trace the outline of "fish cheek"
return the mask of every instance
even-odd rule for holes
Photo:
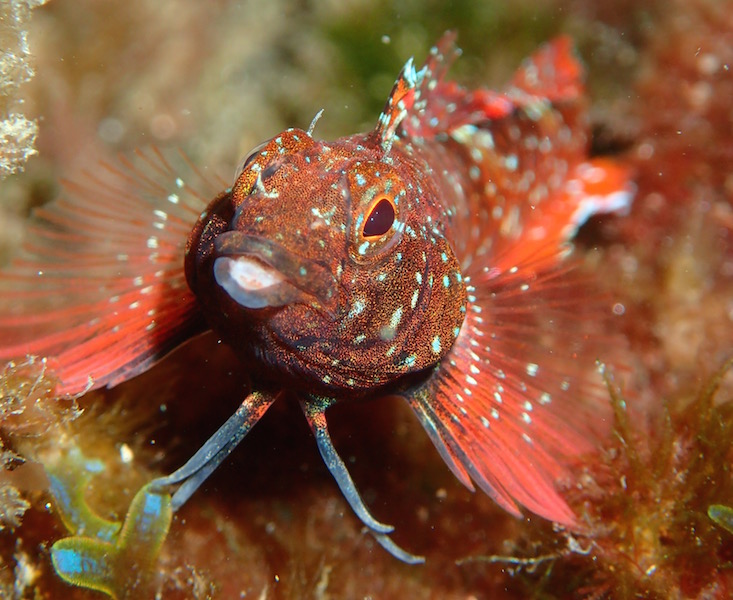
[[[460,271],[459,264],[447,242],[441,237],[427,236],[418,238],[406,237],[384,262],[371,265],[368,274],[355,279],[360,283],[352,289],[347,312],[339,332],[342,337],[340,347],[349,347],[352,351],[349,357],[352,365],[365,379],[379,385],[388,384],[401,377],[427,369],[438,363],[449,351],[458,335],[466,311],[466,289]]]
[[[210,275],[216,237],[228,229],[234,214],[231,192],[225,191],[215,198],[201,214],[192,231],[187,242],[185,254],[185,272],[188,285],[192,292],[198,296],[202,293],[206,293],[205,288],[214,280]]]

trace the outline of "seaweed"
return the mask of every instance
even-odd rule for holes
[[[575,532],[537,527],[523,532],[506,555],[465,557],[459,564],[497,564],[515,576],[517,589],[534,598],[619,598],[725,598],[733,582],[733,539],[727,532],[733,511],[722,503],[733,497],[733,480],[730,469],[733,452],[729,443],[733,433],[733,398],[717,398],[716,391],[733,365],[731,358],[710,378],[694,398],[669,402],[649,427],[632,410],[605,367],[603,373],[615,417],[614,436],[598,462],[586,462],[580,484],[567,493],[582,520],[581,530]]]

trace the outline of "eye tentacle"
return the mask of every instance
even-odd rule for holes
[[[240,163],[238,167],[235,172],[234,181],[236,182],[244,171],[253,161],[259,154],[263,149],[269,143],[269,139],[253,148],[250,152]]]

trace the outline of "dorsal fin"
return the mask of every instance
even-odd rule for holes
[[[412,57],[405,65],[393,87],[383,110],[378,120],[374,133],[385,152],[389,152],[395,137],[396,130],[408,113],[413,107],[417,91],[425,76],[425,69],[415,70]]]
[[[398,79],[379,120],[377,133],[384,148],[388,149],[395,138],[403,136],[415,139],[431,138],[440,133],[447,133],[463,125],[506,116],[513,108],[512,102],[506,95],[488,90],[468,91],[453,81],[446,81],[447,72],[453,63],[462,53],[455,43],[456,33],[449,30],[430,51],[428,58],[420,71],[415,71],[410,59]]]
[[[527,94],[541,96],[553,102],[576,99],[583,94],[583,82],[584,74],[583,69],[574,52],[572,40],[567,36],[560,36],[542,46],[528,58],[524,60],[512,79],[511,86]]]
[[[574,54],[572,42],[568,36],[562,36],[544,45],[525,61],[516,73],[506,93],[483,89],[469,91],[452,81],[446,81],[447,71],[461,52],[455,45],[456,33],[448,31],[432,49],[422,69],[415,71],[412,60],[408,61],[395,85],[379,120],[376,132],[384,149],[388,150],[396,137],[423,139],[442,133],[449,134],[460,127],[504,118],[519,106],[533,104],[536,98],[552,102],[575,100],[583,95],[583,68]]]

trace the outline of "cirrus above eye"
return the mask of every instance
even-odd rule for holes
[[[371,205],[372,206],[365,221],[363,232],[363,237],[371,237],[380,236],[386,233],[391,228],[395,218],[395,210],[393,205],[388,198],[383,197]]]
[[[236,181],[243,172],[253,161],[259,154],[269,142],[269,140],[258,145],[250,151],[250,152],[240,163],[235,173],[234,181]]]

